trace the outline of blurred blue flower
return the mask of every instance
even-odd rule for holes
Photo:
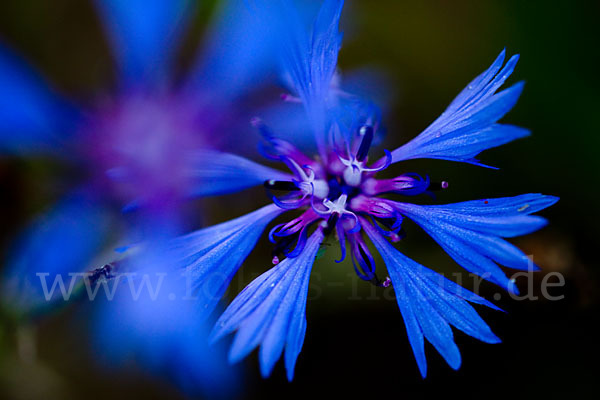
[[[96,310],[91,326],[94,331],[92,345],[100,363],[111,367],[115,365],[128,366],[137,365],[154,373],[158,378],[173,381],[186,395],[207,398],[231,398],[238,395],[243,384],[239,372],[228,364],[222,346],[209,346],[207,339],[210,325],[195,316],[202,312],[202,304],[187,294],[186,282],[179,275],[164,273],[164,266],[168,261],[169,252],[163,240],[147,241],[146,251],[121,261],[119,267],[132,273],[118,274],[102,284],[107,294],[103,298],[99,297],[101,304]],[[97,286],[89,286],[93,289],[101,290]]]
[[[242,0],[226,1],[218,12],[221,19],[210,27],[203,53],[199,52],[188,74],[178,82],[174,79],[173,62],[187,25],[194,11],[193,2],[186,0],[167,1],[163,0],[97,0],[97,5],[116,59],[119,84],[113,95],[98,102],[94,108],[74,104],[51,89],[49,85],[22,60],[5,46],[0,46],[0,84],[4,89],[0,101],[0,155],[23,157],[50,157],[71,168],[71,176],[79,177],[73,188],[65,192],[63,198],[23,234],[10,263],[11,280],[29,280],[24,283],[40,290],[37,273],[63,274],[83,271],[109,238],[115,241],[115,232],[123,231],[118,224],[105,225],[114,221],[107,218],[115,210],[152,210],[143,217],[171,215],[176,219],[184,219],[179,213],[181,201],[214,189],[208,177],[195,167],[209,148],[221,145],[225,133],[237,124],[240,112],[233,104],[259,85],[269,66],[270,46]],[[37,297],[19,292],[4,294],[7,299],[22,297],[24,310],[46,302],[39,290]],[[130,224],[136,217],[118,217],[115,221]],[[211,156],[219,164],[218,152]],[[270,174],[271,170],[265,167],[261,173]],[[71,229],[59,229],[66,223]],[[45,246],[49,239],[54,246]],[[61,186],[73,187],[70,182]]]
[[[284,100],[302,102],[318,148],[319,158],[309,158],[292,144],[279,138],[258,118],[252,121],[265,138],[260,152],[269,158],[283,162],[294,176],[283,180],[279,172],[270,176],[262,166],[245,160],[243,171],[236,169],[231,155],[232,164],[215,172],[210,156],[198,168],[218,178],[221,193],[231,193],[265,178],[264,185],[273,203],[242,217],[180,237],[171,244],[178,255],[170,262],[185,271],[202,301],[206,314],[213,310],[231,280],[269,223],[284,212],[300,209],[300,216],[270,229],[269,238],[275,245],[272,256],[274,267],[257,278],[240,293],[218,320],[212,334],[213,341],[237,330],[229,355],[231,362],[240,360],[260,345],[259,359],[262,374],[267,377],[284,351],[288,380],[293,378],[295,364],[303,343],[306,329],[305,309],[310,271],[322,244],[335,231],[341,250],[340,263],[349,252],[358,277],[379,286],[393,286],[420,371],[425,376],[424,338],[431,342],[452,368],[459,368],[461,361],[450,325],[482,341],[495,343],[499,341],[468,302],[497,308],[485,300],[402,255],[391,243],[403,239],[403,218],[411,218],[426,231],[463,267],[513,292],[518,290],[496,263],[515,269],[527,269],[528,260],[522,252],[503,238],[531,233],[545,225],[547,220],[531,214],[556,203],[557,197],[534,194],[432,206],[390,200],[388,195],[414,196],[448,188],[448,182],[431,182],[429,178],[413,173],[405,173],[393,179],[375,179],[376,174],[394,163],[413,158],[438,158],[481,165],[475,158],[480,152],[527,135],[526,129],[497,123],[514,105],[522,91],[522,82],[498,92],[515,67],[517,56],[512,57],[502,69],[506,52],[501,53],[491,67],[468,85],[438,119],[413,140],[371,163],[367,157],[380,129],[380,112],[371,103],[340,89],[336,68],[341,39],[338,26],[344,0],[324,0],[311,29],[306,29],[291,0],[254,1],[255,9],[270,9],[263,22],[279,40],[281,64],[291,92]],[[380,279],[363,233],[370,238],[387,266],[390,278]]]
[[[32,68],[5,46],[0,47],[0,154],[21,157],[48,157],[68,166],[78,179],[74,187],[25,231],[14,248],[2,280],[2,301],[20,312],[33,314],[62,298],[66,299],[82,288],[75,274],[90,270],[94,259],[108,243],[130,238],[152,242],[168,233],[175,234],[185,219],[179,203],[190,197],[219,190],[211,176],[196,168],[212,148],[221,145],[226,132],[233,131],[241,113],[234,105],[259,85],[269,73],[270,42],[242,0],[227,0],[218,11],[218,21],[209,27],[204,51],[198,53],[188,73],[180,81],[174,78],[173,64],[188,24],[194,12],[193,2],[186,0],[97,0],[96,4],[115,58],[119,87],[93,107],[74,104],[54,91]],[[191,302],[140,299],[133,301],[125,295],[121,284],[119,295],[102,310],[97,331],[102,339],[102,349],[117,360],[132,351],[151,371],[159,373],[165,368],[184,389],[200,387],[202,392],[229,385],[231,374],[223,369],[216,353],[205,348],[205,327],[193,317],[198,313]],[[159,265],[159,253],[153,252],[141,261],[127,263],[128,268],[142,268],[150,273]],[[261,182],[269,175],[287,180],[288,175],[263,167],[259,172],[249,167],[248,181],[238,188],[250,187],[253,171]],[[240,161],[213,151],[210,156],[214,166],[240,166]],[[119,215],[121,209],[137,212],[127,217]],[[98,269],[97,275],[106,275],[108,270]]]

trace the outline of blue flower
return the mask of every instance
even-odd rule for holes
[[[82,179],[62,186],[73,188],[26,230],[14,251],[2,282],[2,301],[28,315],[38,312],[61,299],[63,282],[67,297],[80,291],[83,287],[70,285],[72,274],[92,269],[94,260],[110,241],[137,239],[159,243],[179,229],[186,216],[180,206],[182,201],[192,196],[229,192],[233,187],[215,184],[220,181],[219,171],[235,175],[239,190],[272,177],[289,180],[289,175],[208,148],[219,147],[223,133],[232,130],[239,118],[236,102],[258,87],[270,66],[270,43],[242,0],[227,1],[218,11],[219,21],[209,26],[206,42],[186,76],[176,81],[173,71],[175,57],[194,9],[190,0],[97,0],[96,4],[115,59],[118,85],[110,97],[95,102],[94,108],[74,104],[56,92],[30,67],[3,44],[0,48],[0,155],[30,157],[44,156],[62,163]],[[117,360],[133,352],[150,371],[162,375],[165,368],[182,389],[201,392],[228,385],[231,375],[220,366],[217,352],[207,350],[204,322],[195,319],[199,303],[148,299],[132,301],[120,286],[117,298],[99,311],[98,330],[103,352]],[[146,273],[157,272],[164,259],[155,251],[128,263],[128,269],[147,268]],[[196,167],[205,156],[212,160],[210,173]],[[172,290],[177,293],[180,283],[174,279]],[[120,215],[121,209],[136,212],[126,216]],[[46,279],[47,287],[40,285],[40,278]]]
[[[59,94],[36,72],[5,46],[0,44],[0,86],[4,87],[0,101],[0,155],[12,157],[45,157],[66,166],[80,179],[60,185],[67,188],[57,205],[50,208],[24,232],[11,258],[8,280],[13,287],[27,285],[38,293],[29,292],[28,304],[22,303],[24,313],[48,302],[42,294],[37,273],[49,273],[48,280],[57,275],[84,271],[115,232],[123,236],[135,230],[136,216],[108,218],[122,211],[138,210],[145,215],[141,219],[157,217],[157,221],[169,215],[176,220],[183,219],[180,203],[189,197],[223,192],[215,185],[219,169],[243,166],[238,158],[207,149],[221,144],[213,139],[237,124],[236,101],[257,86],[269,65],[270,45],[242,0],[227,1],[218,11],[221,20],[209,27],[206,44],[187,75],[179,82],[174,80],[173,61],[193,10],[193,2],[186,0],[101,0],[95,2],[114,53],[119,84],[113,95],[96,103],[95,108],[75,104]],[[274,176],[285,180],[286,174],[264,167],[253,176],[247,175],[243,188]],[[195,167],[207,155],[214,161],[210,176]],[[42,245],[50,239],[53,246]]]
[[[334,234],[340,245],[340,263],[346,256],[346,240],[356,272],[360,278],[377,286],[393,286],[421,374],[426,375],[424,339],[429,340],[454,369],[460,366],[460,354],[453,338],[451,325],[484,342],[496,344],[499,340],[468,303],[482,304],[497,310],[492,304],[401,254],[392,244],[404,238],[402,227],[405,218],[412,219],[427,232],[462,266],[511,291],[517,289],[495,263],[522,270],[530,263],[521,251],[504,239],[533,232],[547,224],[542,217],[530,215],[556,203],[557,197],[534,194],[442,205],[417,205],[407,201],[410,197],[448,188],[448,182],[434,182],[420,174],[405,173],[392,179],[377,179],[376,174],[394,163],[413,158],[438,158],[481,165],[474,157],[485,150],[527,135],[527,130],[497,123],[515,104],[522,90],[522,83],[496,93],[513,71],[518,57],[512,57],[502,69],[504,50],[489,68],[458,95],[441,117],[412,141],[370,162],[369,153],[380,129],[380,115],[377,107],[355,96],[339,90],[335,71],[341,38],[338,28],[343,0],[325,0],[309,32],[289,0],[266,1],[253,0],[253,4],[272,10],[265,21],[279,40],[281,63],[293,100],[302,102],[321,157],[308,157],[291,143],[280,138],[259,118],[252,121],[265,138],[260,152],[271,159],[282,161],[294,177],[282,180],[279,173],[266,178],[263,185],[274,204],[240,218],[181,237],[173,244],[183,255],[175,265],[192,274],[194,285],[218,298],[270,219],[284,212],[301,212],[296,218],[272,227],[268,236],[275,246],[271,255],[274,267],[257,278],[236,297],[218,321],[212,333],[213,341],[237,330],[229,358],[234,363],[260,345],[259,356],[262,374],[267,377],[285,349],[285,365],[290,381],[306,330],[305,302],[309,274],[322,243]],[[221,192],[234,192],[257,181],[264,171],[263,167],[247,161],[243,172],[228,168],[218,170]],[[364,235],[372,241],[387,266],[389,277],[381,279]],[[199,168],[212,175],[212,161],[207,159]],[[390,195],[403,195],[404,201],[391,201]],[[205,311],[210,312],[216,303],[214,298]]]
[[[237,394],[241,386],[240,375],[228,365],[223,348],[208,345],[209,324],[195,316],[202,312],[202,304],[187,295],[186,281],[176,274],[165,274],[164,267],[169,253],[161,240],[147,242],[147,249],[139,255],[123,260],[119,267],[132,271],[144,271],[115,277],[111,281],[103,283],[109,288],[106,298],[93,303],[92,326],[93,331],[92,346],[97,355],[97,360],[109,367],[136,364],[143,370],[153,373],[157,378],[172,381],[187,395],[211,398],[230,398]]]

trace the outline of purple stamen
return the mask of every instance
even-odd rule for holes
[[[274,237],[276,231],[285,225],[285,224],[282,223],[275,226],[271,229],[268,235],[269,241],[274,244],[278,242],[277,241]]]
[[[274,235],[279,237],[288,236],[296,233],[302,229],[316,221],[320,216],[316,215],[312,209],[308,209],[301,215],[285,224],[282,224],[277,227],[281,228],[278,232],[274,232]]]
[[[324,229],[323,232],[325,236],[329,235],[333,230],[336,226],[339,219],[339,215],[338,213],[334,213],[332,214],[331,214],[327,221],[327,225]]]
[[[349,230],[347,232],[351,234],[359,232],[361,228],[361,226],[357,215],[353,213],[349,213],[350,216],[354,218],[354,223],[353,227]]]
[[[366,281],[370,281],[374,278],[375,262],[368,249],[365,242],[360,234],[351,234],[347,236],[351,245],[351,258],[356,272],[359,277]]]
[[[407,173],[392,179],[378,180],[373,177],[376,173],[388,167],[392,160],[391,153],[385,150],[386,156],[369,168],[365,166],[368,152],[373,141],[374,129],[371,125],[364,125],[360,131],[361,139],[357,150],[356,143],[353,149],[346,142],[345,154],[350,155],[347,159],[334,147],[330,148],[330,154],[338,155],[323,164],[319,161],[309,160],[299,151],[289,143],[271,136],[266,129],[262,129],[266,138],[279,156],[279,160],[285,163],[296,177],[290,181],[267,180],[264,185],[267,190],[277,190],[290,192],[279,199],[271,195],[274,202],[282,208],[291,209],[310,206],[302,215],[284,224],[280,224],[271,230],[269,237],[272,242],[276,242],[276,247],[273,253],[273,264],[280,263],[279,254],[292,258],[300,255],[306,243],[308,229],[314,223],[321,219],[319,226],[325,236],[330,235],[335,229],[340,245],[341,255],[338,263],[346,258],[346,238],[348,238],[352,262],[357,275],[362,279],[380,287],[389,287],[391,283],[389,277],[380,281],[375,272],[375,262],[361,234],[361,218],[370,217],[374,226],[380,233],[394,242],[400,241],[405,235],[402,226],[403,217],[390,200],[372,197],[381,193],[396,193],[406,195],[429,193],[428,190],[438,186],[441,190],[448,187],[446,180],[438,184],[431,184],[428,177],[423,177],[417,174]],[[330,200],[329,195],[336,199]]]
[[[317,174],[321,174],[321,165],[308,157],[293,145],[285,140],[276,137],[269,127],[259,117],[255,117],[250,120],[252,126],[257,129],[267,143],[265,144],[259,144],[259,151],[269,159],[280,160],[282,157],[292,159],[297,165],[309,165]],[[270,146],[270,149],[266,148]]]
[[[300,232],[296,245],[292,251],[290,251],[290,247],[284,249],[284,255],[285,255],[290,258],[294,258],[300,255],[306,244],[307,238],[307,228],[305,225]]]
[[[281,200],[276,197],[273,193],[271,193],[269,188],[266,188],[267,195],[278,207],[289,210],[296,209],[304,205],[307,194],[302,194],[298,193],[299,197],[295,200],[289,201],[284,201],[289,199],[290,197],[295,195],[294,193],[288,194],[285,198]]]
[[[344,224],[336,224],[336,230],[338,237],[338,239],[340,246],[341,255],[339,260],[336,260],[336,264],[341,262],[345,259],[346,255],[345,231],[343,225]]]
[[[431,187],[428,175],[424,178],[417,174],[411,173],[407,173],[392,179],[378,180],[371,178],[363,182],[361,188],[366,195],[373,196],[384,193],[395,193],[410,196],[418,195],[426,192]]]

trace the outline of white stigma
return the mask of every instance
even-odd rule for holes
[[[340,156],[339,158],[342,163],[346,166],[343,173],[343,177],[345,182],[348,186],[357,187],[362,183],[362,172],[378,172],[386,167],[374,168],[367,168],[364,161],[359,161],[353,156],[349,159],[345,159]]]
[[[363,163],[355,160],[347,164],[348,160],[341,160],[346,166],[343,173],[343,177],[346,184],[353,187],[356,187],[360,185],[362,181],[362,175],[363,169],[362,167]]]
[[[327,208],[329,213],[337,213],[341,215],[346,212],[349,212],[346,210],[346,206],[347,198],[348,198],[347,194],[342,194],[339,198],[334,201],[327,199],[323,200],[323,205]]]
[[[329,187],[328,183],[324,180],[320,179],[315,179],[315,175],[314,171],[310,170],[309,174],[307,175],[303,168],[301,168],[293,159],[289,159],[290,163],[296,171],[295,171],[300,178],[301,179],[298,185],[299,187],[305,195],[311,195],[317,198],[321,199],[326,198],[329,193]]]
[[[346,208],[348,196],[347,194],[343,194],[334,201],[327,199],[323,200],[322,204],[326,209],[326,211],[315,210],[321,215],[332,214],[337,213],[340,217],[344,216],[348,216],[352,217],[355,221],[355,227],[359,228],[359,224],[357,215],[351,211]]]

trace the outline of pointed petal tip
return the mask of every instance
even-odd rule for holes
[[[462,364],[462,358],[460,354],[460,352],[459,351],[456,355],[456,357],[450,359],[446,359],[446,361],[451,368],[455,370],[461,369],[460,368]]]
[[[245,347],[237,347],[235,344],[235,339],[228,354],[228,362],[231,364],[235,364],[237,363],[247,356],[251,351],[252,350],[248,351]]]
[[[428,376],[427,375],[428,369],[427,362],[425,358],[422,359],[424,360],[421,360],[417,359],[417,364],[419,371],[420,374],[423,380],[424,379]]]
[[[557,203],[560,199],[559,197],[551,195],[547,195],[540,193],[530,193],[528,194],[521,195],[525,200],[523,205],[527,207],[519,211],[527,211],[528,214],[537,212],[547,208]]]
[[[491,335],[483,342],[490,344],[497,344],[502,342],[502,341],[498,336],[493,333],[489,334]]]
[[[489,169],[494,170],[500,170],[500,168],[498,167],[493,166],[485,164],[484,164],[479,160],[474,158],[472,159],[463,161],[467,163]]]
[[[514,63],[516,64],[520,58],[520,54],[516,53],[518,54],[514,54],[509,60],[508,63]]]
[[[550,195],[540,195],[543,196],[547,205],[544,206],[544,208],[550,207],[551,206],[557,203],[560,199],[558,196]]]
[[[210,347],[216,344],[219,340],[223,338],[224,334],[217,329],[217,326],[215,326],[209,335],[207,340]]]
[[[500,52],[493,63],[491,64],[500,64],[500,66],[503,64],[506,56],[506,53],[507,51],[505,46]]]
[[[551,195],[547,195],[540,193],[529,193],[521,195],[512,197],[517,198],[522,198],[523,207],[519,211],[525,214],[532,214],[536,212],[540,211],[553,205],[561,199],[559,197]]]
[[[224,321],[222,324],[221,319],[218,319],[215,323],[211,331],[208,336],[207,341],[210,346],[214,345],[225,337],[229,332],[223,329],[224,325]]]
[[[286,375],[288,382],[292,382],[294,378],[295,368],[295,366],[288,367],[290,366],[286,365]]]
[[[518,139],[527,137],[531,136],[532,133],[531,130],[524,128],[520,128],[518,134],[515,134],[515,139]]]
[[[518,92],[517,97],[520,96],[521,93],[524,87],[526,82],[524,80],[520,80],[522,81],[519,81],[506,90],[511,90],[517,92]]]
[[[506,290],[515,295],[520,295],[520,292],[517,286],[515,281],[511,279],[508,283],[506,287]]]
[[[502,312],[507,312],[496,305],[488,301],[483,298],[479,298],[481,299],[477,302],[476,302],[471,299],[465,299],[465,300],[479,304],[483,305],[491,309]]]
[[[265,379],[269,378],[274,368],[275,364],[275,363],[272,362],[267,360],[266,358],[262,356],[262,352],[261,351],[261,355],[259,358],[260,370],[261,376],[264,380]]]

